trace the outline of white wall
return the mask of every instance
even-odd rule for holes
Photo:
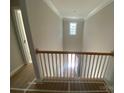
[[[13,71],[14,72],[23,65],[24,65],[24,63],[21,53],[21,51],[20,51],[17,39],[14,29],[13,25],[10,19],[10,71],[13,75]]]
[[[30,27],[31,29],[31,33],[33,38],[33,42],[36,49],[37,48],[44,50],[62,50],[63,48],[62,49],[63,44],[62,37],[63,39],[62,30],[62,19],[51,10],[46,4],[43,0],[26,0],[27,7],[27,11],[29,20]]]
[[[67,50],[68,52],[68,50],[75,51],[81,51],[82,47],[82,40],[83,36],[82,38],[83,34],[82,36],[83,32],[83,27],[84,23],[83,25],[83,19],[66,19],[66,17],[63,21],[63,50]],[[69,32],[69,23],[71,22],[76,22],[77,24],[77,28],[76,31],[77,29],[76,35],[70,35]]]
[[[85,21],[84,29],[83,40],[83,51],[101,51],[99,52],[104,51],[112,51],[114,48],[114,4],[112,3],[106,7],[90,18]]]

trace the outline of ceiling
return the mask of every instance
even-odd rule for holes
[[[96,13],[97,12],[101,9],[103,8],[112,2],[114,1],[112,0],[44,0],[48,5],[49,7],[53,9],[56,13],[65,18],[84,18],[84,19],[89,17]]]

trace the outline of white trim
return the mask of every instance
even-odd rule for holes
[[[91,17],[104,8],[111,3],[115,1],[114,0],[110,0],[99,5],[94,9],[87,15],[85,17],[81,16],[83,17],[73,17],[62,16],[57,9],[51,0],[43,0],[48,6],[49,8],[53,10],[56,14],[62,18],[66,18],[79,19],[83,19],[84,17],[84,20],[86,20],[90,18]]]
[[[50,0],[43,0],[48,6],[48,7],[54,11],[61,19],[62,17],[57,9],[54,5],[52,1]]]
[[[19,88],[10,88],[10,90],[14,90],[21,91],[25,91],[27,89]]]
[[[33,84],[36,79],[37,78],[34,78],[31,83],[27,86],[24,92],[25,93],[26,93],[31,86]]]
[[[105,2],[99,5],[94,9],[85,17],[84,18],[86,21],[88,19],[97,13],[108,5],[112,3],[113,1],[114,3],[114,0],[110,0],[110,1]]]
[[[12,77],[15,73],[16,75],[16,72],[22,68],[25,64],[23,64],[17,67],[17,68],[10,72],[10,77]]]
[[[93,16],[94,15],[102,9],[104,8],[111,3],[115,1],[114,0],[110,0],[102,3],[103,4],[99,4],[96,8],[91,11],[90,12],[89,14],[84,17],[83,16],[81,17],[69,17],[60,15],[59,11],[57,9],[51,0],[43,0],[48,6],[50,8],[59,16],[62,18],[66,18],[79,19],[83,19],[83,17],[85,21],[86,20]]]

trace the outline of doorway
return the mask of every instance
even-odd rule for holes
[[[19,38],[19,42],[21,46],[22,51],[25,58],[24,58],[27,64],[28,63],[32,63],[32,60],[29,47],[26,35],[25,30],[25,28],[23,22],[22,14],[20,9],[14,9],[14,13],[13,11],[14,16],[14,20],[16,25],[17,31],[17,37]]]

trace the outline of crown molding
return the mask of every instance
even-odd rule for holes
[[[94,15],[107,6],[113,2],[114,2],[114,0],[110,0],[110,1],[105,2],[99,5],[94,9],[85,17],[84,16],[84,20],[86,20],[93,16]]]
[[[48,6],[48,7],[54,11],[61,19],[62,17],[57,9],[54,5],[52,1],[50,0],[43,0]]]
[[[83,17],[71,17],[63,16],[63,19],[83,19]]]
[[[110,0],[99,5],[94,9],[89,12],[89,14],[84,17],[77,17],[79,18],[75,17],[69,17],[60,15],[59,11],[57,9],[54,5],[52,1],[50,0],[43,0],[48,6],[48,7],[54,11],[60,18],[65,18],[78,19],[82,19],[87,20],[88,19],[97,13],[108,5],[112,3],[113,1],[114,3],[114,0]]]

